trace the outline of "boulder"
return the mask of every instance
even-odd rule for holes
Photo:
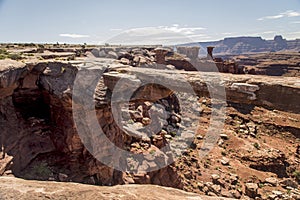
[[[288,179],[285,179],[279,182],[281,186],[282,185],[284,187],[298,188],[298,186],[299,186],[297,182],[290,178],[286,178]]]
[[[254,198],[258,196],[258,185],[255,183],[246,183],[245,186],[245,194],[251,198]]]
[[[277,179],[273,177],[269,177],[271,178],[266,178],[265,181],[265,183],[271,184],[273,186],[277,186],[278,184],[278,179]]]

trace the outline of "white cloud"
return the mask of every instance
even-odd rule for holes
[[[296,17],[300,16],[300,12],[298,12],[291,10],[289,10],[283,13],[282,14],[288,17]]]
[[[292,24],[300,24],[300,21],[292,21],[294,22],[289,22]]]
[[[176,24],[171,25],[173,26],[167,26],[149,27],[144,27],[131,29],[126,32],[133,32],[131,31],[140,32],[144,32],[145,34],[149,34],[143,31],[146,29],[147,30],[151,30],[151,32],[156,32],[167,31],[176,33],[184,35],[192,35],[199,31],[206,30],[206,28],[200,27],[180,27],[180,25]]]
[[[300,39],[300,31],[295,31],[293,32],[282,32],[282,36],[283,34],[287,39],[292,40],[296,39]]]
[[[91,37],[88,35],[74,34],[61,34],[58,36],[64,37],[75,38],[73,39],[80,38],[87,38]]]
[[[226,36],[235,34],[237,33],[229,32],[224,32],[226,33],[221,33],[221,35],[226,35]]]
[[[174,24],[171,26],[145,27],[129,29],[114,37],[109,40],[108,43],[113,44],[164,44],[162,45],[171,44],[187,43],[194,42],[195,38],[197,39],[203,39],[207,36],[202,33],[205,28],[201,27],[183,27],[177,24]]]
[[[287,11],[281,13],[277,15],[269,16],[262,17],[257,19],[257,20],[261,21],[271,19],[269,20],[274,19],[278,19],[286,17],[296,17],[300,16],[300,12],[295,11],[291,10],[287,10]]]
[[[277,19],[282,18],[285,16],[281,14],[277,15],[271,16],[266,16],[258,19],[256,19],[260,21],[270,19]]]
[[[262,34],[272,34],[277,32],[274,31],[266,31],[262,32]]]
[[[119,32],[117,31],[122,31],[124,29],[118,28],[113,28],[111,29],[110,30],[110,31],[114,31]]]
[[[168,31],[172,31],[176,33],[179,33],[185,35],[191,35],[195,34],[195,32],[204,30],[207,28],[199,27],[181,27],[177,24],[174,24],[174,25],[170,27],[169,26],[165,26],[161,28],[164,29]]]

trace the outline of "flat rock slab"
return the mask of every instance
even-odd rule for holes
[[[175,189],[151,185],[123,185],[110,187],[86,185],[83,184],[71,183],[46,182],[32,181],[25,180],[12,177],[0,177],[0,200],[12,200],[16,199],[21,200],[25,200],[30,199],[30,200],[53,199],[58,200],[62,199],[75,200],[95,200],[93,199],[109,200],[113,199],[120,200],[138,200],[142,199],[147,200],[168,200],[172,199],[189,200],[225,200],[226,198],[213,197],[201,196],[196,194],[190,193]]]
[[[253,106],[262,106],[268,108],[291,112],[296,113],[300,113],[300,80],[296,77],[277,77],[263,76],[241,75],[237,75],[221,73],[207,72],[188,72],[176,70],[175,71],[138,68],[119,68],[112,72],[104,73],[104,79],[108,88],[112,90],[118,81],[122,79],[123,81],[127,79],[127,83],[140,82],[148,82],[161,83],[166,87],[179,92],[189,92],[191,86],[198,96],[204,96],[209,97],[212,91],[214,94],[214,98],[236,103],[252,105]]]
[[[25,67],[25,63],[20,62],[9,59],[3,59],[5,60],[0,60],[0,72],[7,71],[5,70],[10,70],[14,69],[23,68]]]

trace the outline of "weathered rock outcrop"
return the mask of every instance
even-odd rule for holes
[[[114,199],[123,200],[138,200],[142,199],[151,200],[162,200],[179,199],[186,200],[190,199],[205,200],[225,200],[225,198],[208,197],[186,192],[179,190],[151,185],[128,185],[109,187],[99,187],[80,184],[68,183],[49,182],[27,181],[10,177],[0,177],[0,200],[12,200],[16,199],[23,200],[32,199],[32,200],[55,199],[59,199],[82,200],[80,199],[91,200],[97,199],[108,200]]]
[[[199,135],[190,145],[182,158],[184,163],[168,165],[158,170],[137,174],[130,174],[113,169],[96,160],[91,154],[99,155],[104,152],[109,152],[106,145],[107,138],[119,148],[137,154],[147,153],[149,159],[142,163],[136,162],[139,168],[148,171],[158,164],[149,156],[155,152],[162,156],[162,164],[166,164],[167,153],[159,150],[176,137],[175,129],[183,124],[189,128],[193,127],[180,122],[186,122],[179,101],[174,94],[175,91],[186,94],[185,99],[191,99],[190,87],[200,99],[205,97],[213,98],[209,101],[203,99],[200,107],[195,99],[191,100],[196,106],[185,105],[188,108],[195,109],[197,113],[201,113],[203,122],[200,132],[206,130],[203,124],[208,125],[212,101],[219,108],[226,103],[243,113],[250,114],[256,107],[267,108],[269,112],[263,111],[258,117],[270,112],[290,112],[291,117],[285,120],[274,123],[268,115],[268,121],[261,126],[275,126],[276,131],[281,129],[294,134],[294,138],[299,138],[299,117],[300,84],[298,78],[278,78],[263,76],[237,75],[200,72],[190,72],[160,68],[156,68],[155,55],[146,49],[132,49],[130,53],[126,52],[97,51],[91,52],[108,58],[98,58],[86,63],[82,61],[65,62],[61,61],[30,61],[25,64],[18,62],[4,61],[0,69],[0,117],[1,133],[0,142],[4,149],[4,159],[0,159],[0,174],[13,174],[19,177],[30,179],[69,181],[100,185],[111,185],[131,183],[142,184],[153,184],[187,189],[183,185],[188,185],[210,195],[220,195],[230,197],[241,197],[243,191],[237,187],[237,181],[230,187],[221,180],[212,184],[206,183],[202,186],[194,183],[201,174],[198,159],[195,155],[188,160],[187,154],[200,146],[197,142],[204,138]],[[285,162],[293,163],[293,171],[285,176],[297,176],[297,161],[287,161],[286,157],[273,155],[272,160],[266,154],[260,154],[256,157],[250,153],[235,156],[244,160],[251,168],[266,172],[273,172],[278,169],[285,171]],[[89,112],[78,112],[77,116],[81,118],[96,114],[95,120],[87,123],[101,125],[93,126],[95,130],[102,129],[106,138],[91,134],[89,139],[99,145],[90,145],[91,149],[81,143],[86,138],[80,138],[74,120],[74,108],[82,108],[84,102],[89,100],[94,103]],[[115,87],[118,83],[120,95],[117,103],[122,102],[131,86],[136,86],[140,87],[131,97],[129,104],[129,117],[125,129],[121,129],[113,116],[111,104]],[[237,124],[240,129],[230,135],[222,135],[222,139],[218,143],[219,147],[234,137],[257,137],[258,129],[247,116],[240,114],[233,114],[228,123],[235,127],[234,123],[242,118],[247,125]],[[130,130],[142,128],[150,124],[153,119],[160,123],[161,118],[168,122],[162,125],[155,135],[149,136],[147,132],[142,135]],[[77,75],[76,80],[88,87],[81,93],[74,95],[74,82]],[[221,93],[217,93],[212,97],[210,92],[223,87],[226,94],[225,98]],[[233,162],[232,158],[224,158],[221,162],[222,166],[228,166]],[[127,161],[122,156],[112,157],[115,162]],[[198,170],[190,170],[182,175],[178,172],[186,167]],[[92,94],[91,98],[78,98],[81,94]],[[157,119],[151,117],[151,110],[159,113]],[[275,166],[274,170],[264,170],[270,166]],[[164,115],[163,109],[168,110],[168,115]],[[103,79],[97,80],[103,71]],[[227,173],[226,177],[237,177]],[[260,119],[256,119],[256,123],[261,124]],[[207,160],[204,166],[210,166]],[[294,153],[299,150],[291,148]],[[216,100],[224,98],[224,102]],[[279,165],[275,165],[277,161],[281,161]],[[119,64],[126,61],[127,65]]]
[[[300,83],[297,78],[289,77],[280,77],[280,78],[261,76],[256,77],[244,75],[236,75],[217,73],[205,73],[199,72],[195,73],[191,72],[168,71],[163,71],[151,69],[129,68],[117,69],[118,73],[110,72],[104,74],[104,78],[109,81],[107,86],[112,90],[117,81],[122,78],[126,78],[128,81],[147,80],[151,80],[154,76],[156,81],[163,83],[182,92],[187,91],[189,85],[192,85],[195,92],[200,96],[209,96],[208,84],[211,88],[221,86],[226,90],[226,101],[231,102],[267,107],[275,109],[293,112],[300,113],[300,108],[297,103],[300,97]]]
[[[253,52],[257,53],[260,52],[268,52],[285,51],[283,50],[290,51],[299,51],[300,47],[299,39],[293,40],[286,40],[281,37],[283,36],[276,36],[275,35],[274,40],[265,40],[260,37],[239,37],[225,38],[224,40],[208,42],[200,42],[199,45],[204,48],[208,46],[212,46],[216,47],[215,49],[215,53],[220,54],[243,54]],[[204,55],[207,53],[204,51],[200,53]]]
[[[281,76],[286,76],[299,77],[300,73],[300,67],[299,62],[300,54],[295,52],[296,53],[291,53],[280,52],[276,53],[264,53],[251,55],[237,56],[233,56],[232,59],[236,60],[239,66],[244,67],[245,74],[246,73],[256,75]]]
[[[180,188],[181,184],[176,172],[170,167],[164,168],[156,172],[152,172],[151,177],[139,174],[133,180],[131,176],[108,167],[96,160],[87,150],[82,143],[74,124],[72,112],[72,101],[72,91],[74,82],[78,69],[78,63],[39,62],[41,63],[30,63],[25,66],[20,64],[21,67],[3,67],[1,78],[2,87],[0,90],[6,96],[1,99],[1,143],[8,154],[14,157],[13,164],[11,168],[12,172],[17,176],[32,179],[32,178],[44,180],[51,179],[59,180],[70,181],[89,183],[101,185],[109,185],[122,184],[130,182],[147,183],[153,183]],[[97,116],[100,124],[110,141],[120,148],[128,148],[133,141],[132,136],[128,136],[118,127],[113,118],[111,109],[108,100],[105,101],[107,90],[104,85],[99,85],[95,98]],[[94,151],[103,152],[103,141],[99,138],[92,138],[99,142]],[[111,60],[104,60],[99,67],[108,66]],[[34,166],[38,165],[41,170],[37,170]],[[9,93],[5,92],[10,86],[11,88]],[[41,165],[37,164],[42,160]],[[20,68],[22,73],[19,75]]]

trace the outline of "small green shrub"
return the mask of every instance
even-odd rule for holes
[[[10,53],[6,52],[8,51],[4,49],[0,49],[0,54],[7,55]]]
[[[9,58],[13,60],[21,60],[23,57],[19,54],[9,54],[8,57]]]
[[[29,53],[24,55],[29,56],[31,57],[35,55],[31,53]]]
[[[31,165],[33,166],[31,166],[22,172],[23,173],[23,177],[26,179],[33,180],[31,179],[40,180],[48,180],[49,178],[49,177],[53,176],[53,174],[48,165],[46,162],[41,162],[37,163]]]
[[[260,149],[260,145],[258,143],[254,143],[253,146],[257,149],[259,150]]]
[[[37,176],[42,177],[49,177],[52,173],[47,164],[48,163],[41,162],[43,163],[38,163],[40,164],[36,165],[32,168],[32,172]]]
[[[300,171],[297,170],[293,172],[293,177],[294,177],[298,180],[300,180]]]
[[[7,57],[8,56],[2,55],[0,53],[0,60],[6,59]]]
[[[155,150],[151,150],[150,153],[152,155],[153,155],[157,152]]]

